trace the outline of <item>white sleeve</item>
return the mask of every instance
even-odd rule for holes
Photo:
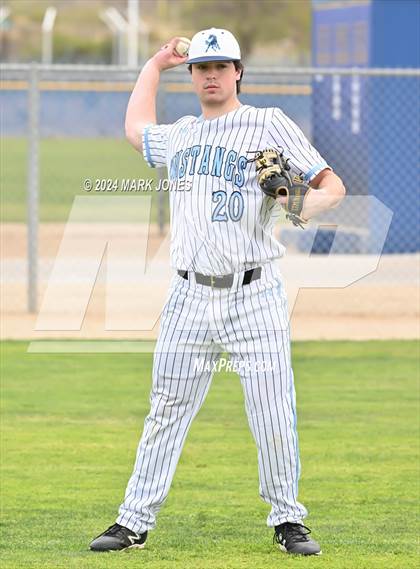
[[[275,147],[282,147],[285,152],[285,156],[290,159],[290,163],[294,171],[299,174],[302,173],[306,181],[309,182],[320,172],[326,168],[333,170],[319,153],[310,143],[300,128],[277,107],[273,113],[271,123],[269,127],[269,142]]]
[[[170,127],[173,125],[160,125],[148,124],[143,130],[142,142],[143,146],[143,156],[150,167],[162,167],[166,166],[168,143],[168,138]]]

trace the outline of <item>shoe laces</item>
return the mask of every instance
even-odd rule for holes
[[[107,529],[104,533],[105,533],[108,535],[114,535],[118,533],[122,528],[123,527],[116,523],[115,523]]]
[[[116,523],[111,526],[104,532],[100,535],[114,536],[120,534],[123,536],[125,535],[124,529],[125,530],[129,532],[131,531],[128,529]]]
[[[287,522],[287,523],[281,525],[281,529],[275,531],[273,542],[281,543],[280,534],[284,540],[290,538],[295,542],[305,542],[309,541],[308,535],[312,532],[308,527],[298,523],[291,523]]]

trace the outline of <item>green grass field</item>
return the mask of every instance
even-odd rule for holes
[[[50,138],[40,140],[39,155],[40,171],[39,175],[40,203],[39,211],[41,222],[56,222],[67,220],[74,197],[78,195],[105,195],[99,191],[88,194],[83,190],[83,181],[87,178],[94,179],[139,179],[156,178],[156,170],[148,167],[142,157],[130,147],[126,140],[105,138],[89,139],[56,139]],[[0,184],[2,189],[0,214],[0,220],[4,222],[21,222],[26,220],[26,206],[28,150],[26,140],[22,138],[4,138],[0,146]],[[157,208],[158,192],[153,192],[152,218],[157,219]],[[141,192],[135,195],[151,195]],[[163,193],[167,203],[167,192]],[[117,195],[127,195],[117,191]]]
[[[190,432],[169,498],[159,517],[158,529],[151,533],[145,551],[99,554],[87,550],[90,540],[113,522],[133,463],[137,443],[148,408],[151,364],[150,354],[27,354],[27,343],[2,343],[2,568],[68,568],[229,569],[304,568],[406,569],[418,567],[416,543],[418,532],[418,349],[415,342],[315,342],[294,344],[294,354],[301,453],[303,464],[300,497],[311,512],[307,521],[325,552],[320,558],[293,558],[280,553],[272,544],[272,533],[264,523],[269,508],[258,496],[256,453],[247,425],[239,381],[235,375],[216,375],[209,395]]]

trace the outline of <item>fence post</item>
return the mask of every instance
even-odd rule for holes
[[[38,211],[39,189],[39,100],[38,67],[37,63],[32,63],[30,72],[28,98],[28,113],[29,117],[28,124],[28,155],[27,188],[27,239],[28,261],[28,286],[27,297],[28,311],[32,313],[36,312],[37,308],[38,238]]]

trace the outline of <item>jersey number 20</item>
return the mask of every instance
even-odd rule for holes
[[[232,221],[239,221],[243,215],[244,205],[244,200],[242,195],[239,191],[234,191],[227,200],[227,195],[225,191],[220,190],[213,193],[212,200],[216,205],[212,214],[212,221],[228,221],[228,214]],[[226,201],[228,206],[226,208]]]

